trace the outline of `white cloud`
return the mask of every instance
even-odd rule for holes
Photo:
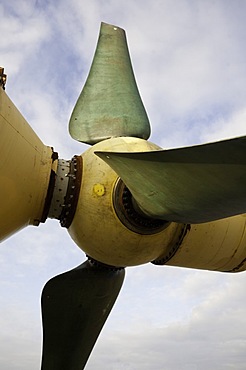
[[[27,74],[26,68],[26,64],[35,54],[42,45],[42,42],[49,36],[50,30],[50,26],[48,21],[43,14],[33,12],[29,5],[28,6],[26,1],[10,1],[5,6],[0,4],[0,10],[1,18],[0,31],[3,36],[1,43],[1,63],[7,67],[10,76],[16,78],[17,73]]]
[[[228,139],[240,136],[245,136],[246,132],[246,124],[245,126],[246,118],[246,109],[242,108],[226,118],[222,117],[215,118],[209,125],[209,130],[204,127],[202,135],[204,141],[213,141],[224,139]]]
[[[157,327],[148,320],[141,320],[141,326],[138,322],[129,320],[128,315],[124,317],[124,324],[120,330],[112,325],[102,333],[102,339],[98,344],[95,351],[102,360],[108,346],[112,354],[109,369],[121,368],[132,369],[169,369],[173,370],[184,369],[195,369],[204,370],[214,366],[218,369],[244,369],[244,364],[246,339],[244,333],[239,329],[246,324],[242,316],[244,311],[242,298],[244,278],[243,274],[236,276],[234,281],[229,277],[224,280],[223,275],[219,274],[213,274],[219,284],[215,284],[213,277],[207,273],[200,274],[196,272],[188,275],[188,279],[197,279],[203,275],[204,284],[200,281],[197,285],[200,302],[194,307],[189,316],[181,320],[177,319],[169,322],[165,314],[167,305],[174,309],[173,297],[163,288],[163,294],[158,296],[160,308],[162,309],[162,323]],[[99,360],[96,355],[90,359],[88,369],[99,368]],[[152,301],[147,292],[141,303],[151,309]],[[138,298],[138,291],[135,291],[135,299],[131,297],[128,309],[130,313]],[[205,295],[206,299],[202,298],[204,285],[210,288]],[[175,307],[175,311],[181,311],[185,308],[182,303]],[[183,293],[190,299],[191,297],[184,290],[188,288],[186,280]],[[158,316],[154,315],[156,322],[160,321]],[[178,290],[174,290],[173,294],[179,294]],[[163,270],[163,281],[166,275]],[[138,307],[141,319],[141,308]],[[158,302],[154,302],[155,307]]]

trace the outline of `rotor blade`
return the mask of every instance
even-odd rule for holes
[[[137,137],[147,139],[150,134],[150,124],[138,90],[133,71],[129,54],[125,32],[124,30],[118,27],[104,23],[102,22],[97,46],[91,68],[85,85],[80,95],[70,118],[69,127],[70,134],[74,139],[85,143],[92,144],[111,137],[126,136]]]
[[[111,166],[122,179],[131,192],[142,211],[149,216],[166,220],[184,223],[202,223],[239,214],[246,213],[246,136],[239,138],[201,145],[177,149],[139,153],[94,152]]]
[[[42,298],[43,340],[43,345],[42,370],[79,370],[83,369],[85,365],[102,328],[112,308],[120,290],[123,282],[125,273],[124,269],[118,270],[109,269],[109,266],[105,267],[100,264],[96,265],[86,260],[83,264],[72,270],[57,276],[47,282],[43,290]]]

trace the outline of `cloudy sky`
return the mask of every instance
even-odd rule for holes
[[[245,24],[246,4],[245,0],[135,0],[59,0],[0,0],[0,65],[4,66],[8,77],[6,91],[45,144],[53,146],[60,156],[67,159],[86,150],[87,146],[72,140],[68,134],[67,127],[70,114],[87,75],[95,48],[101,21],[118,25],[127,31],[128,42],[138,85],[152,125],[151,140],[166,148],[176,147],[222,139],[246,134],[246,28]],[[156,267],[151,264],[134,268],[129,268],[121,294],[88,362],[87,369],[130,370],[170,370],[245,369],[246,355],[246,322],[245,273],[233,275],[168,267]],[[85,257],[57,221],[49,220],[43,225],[25,229],[1,243],[0,254],[0,370],[38,370],[40,365],[41,333],[40,308],[40,292],[45,282],[54,275],[72,268],[84,261]]]

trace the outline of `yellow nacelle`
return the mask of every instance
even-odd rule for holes
[[[4,90],[0,87],[0,148],[1,152],[0,173],[0,192],[1,196],[0,217],[0,241],[9,236],[18,230],[28,225],[38,225],[42,218],[49,184],[52,165],[52,149],[44,145],[12,102],[8,97]]]
[[[200,224],[193,224],[188,226],[187,231],[176,253],[167,263],[168,265],[217,271],[230,272],[238,272],[246,270],[246,214],[236,216],[212,222]]]

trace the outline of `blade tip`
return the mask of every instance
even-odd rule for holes
[[[115,31],[119,30],[124,32],[126,31],[122,28],[116,25],[105,22],[102,21],[101,24],[101,30],[108,30],[106,29],[110,30],[108,29],[112,30],[113,29]]]

